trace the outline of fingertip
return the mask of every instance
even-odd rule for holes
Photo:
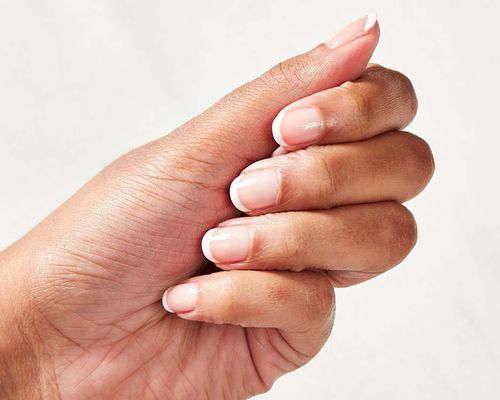
[[[372,12],[367,15],[365,24],[364,28],[364,32],[368,32],[370,30],[377,24],[378,24],[378,18],[377,13]]]
[[[367,18],[365,26],[365,31],[369,37],[371,33],[371,36],[375,38],[374,41],[374,50],[377,46],[380,38],[380,25],[377,13],[370,13]]]
[[[359,38],[371,36],[378,24],[377,13],[370,13],[361,18],[355,20],[345,26],[331,38],[325,42],[329,48],[335,49],[355,43]]]

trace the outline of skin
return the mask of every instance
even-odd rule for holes
[[[278,377],[305,364],[321,349],[332,328],[335,305],[333,287],[354,284],[381,273],[401,261],[415,244],[416,232],[412,215],[399,203],[419,193],[431,177],[433,165],[429,147],[416,136],[398,131],[413,119],[417,101],[410,83],[404,75],[376,66],[365,68],[379,37],[378,23],[367,33],[336,49],[323,45],[278,65],[261,77],[235,90],[214,106],[165,137],[130,152],[111,164],[28,234],[0,254],[0,397],[39,399],[195,399],[216,398],[239,399],[269,390]],[[301,99],[315,102],[327,112],[334,111],[341,95],[351,106],[338,111],[338,135],[327,131],[320,144],[302,149],[280,149],[280,156],[270,157],[277,146],[271,134],[271,123],[281,109]],[[244,219],[229,201],[228,186],[244,169],[263,159],[279,168],[282,175],[279,202],[270,209],[251,211]],[[199,243],[204,233],[216,225],[249,224],[255,231],[253,255],[239,265],[219,264],[221,271],[203,257]],[[200,291],[195,310],[188,313],[166,313],[160,302],[165,289],[187,281],[199,283]],[[313,95],[327,90],[325,97]]]

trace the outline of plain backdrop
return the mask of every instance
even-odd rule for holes
[[[134,147],[166,133],[211,105],[229,90],[253,78],[282,59],[304,51],[327,38],[349,20],[376,10],[383,35],[373,60],[406,73],[413,81],[421,102],[418,117],[408,129],[422,136],[433,146],[437,168],[432,184],[419,198],[408,203],[419,223],[419,242],[413,253],[397,268],[370,282],[337,292],[338,312],[334,334],[317,357],[304,368],[280,379],[264,399],[500,399],[500,304],[499,133],[498,129],[500,53],[498,19],[499,1],[348,0],[214,1],[0,0],[0,249],[19,238],[114,158]]]

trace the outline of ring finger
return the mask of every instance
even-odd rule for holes
[[[300,271],[306,269],[315,269],[326,270],[338,282],[337,286],[345,286],[365,280],[383,272],[399,263],[409,252],[416,242],[416,226],[412,215],[405,207],[395,202],[375,203],[341,207],[330,210],[293,212],[232,219],[207,232],[202,240],[202,248],[206,257],[223,269],[283,270]]]

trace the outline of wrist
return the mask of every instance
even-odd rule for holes
[[[39,383],[37,359],[29,342],[19,325],[18,321],[14,320],[9,317],[3,317],[0,326],[0,398],[5,399],[32,398],[37,398],[35,389]],[[7,316],[2,306],[2,316]],[[2,295],[2,302],[5,300]]]
[[[36,340],[36,332],[33,315],[30,311],[28,291],[24,279],[18,279],[22,263],[15,262],[4,254],[0,254],[0,387],[0,398],[5,400],[12,399],[39,399],[52,398],[53,391],[43,383],[48,381],[44,375],[44,364],[40,357],[40,350],[42,346]]]

